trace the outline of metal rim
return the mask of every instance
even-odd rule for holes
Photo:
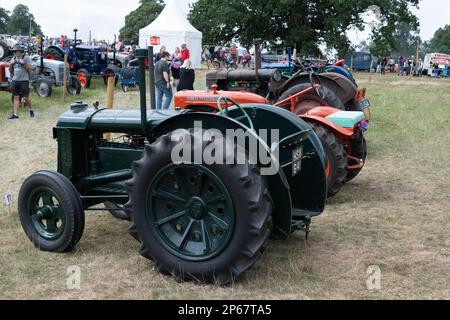
[[[87,75],[85,73],[81,72],[82,73],[78,73],[78,78],[82,86],[82,87],[86,87],[87,83]]]
[[[31,220],[31,223],[36,232],[43,238],[50,241],[58,240],[64,232],[66,224],[66,217],[64,208],[62,207],[58,198],[54,192],[47,188],[42,187],[34,190],[29,196],[27,206],[28,204],[28,213]]]
[[[184,260],[196,262],[209,260],[219,255],[228,245],[232,237],[235,226],[235,212],[231,196],[223,182],[210,170],[200,165],[179,165],[171,164],[161,170],[152,181],[147,192],[146,201],[146,214],[147,222],[158,240],[172,254]]]
[[[49,86],[48,84],[44,82],[40,82],[38,87],[39,95],[44,97],[48,96],[49,92]]]

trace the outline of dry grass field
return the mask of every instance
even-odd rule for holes
[[[367,137],[370,153],[366,167],[360,176],[345,187],[337,197],[330,200],[325,213],[313,221],[311,236],[307,242],[299,232],[286,242],[272,242],[260,263],[235,285],[227,287],[200,286],[190,283],[179,284],[169,277],[162,276],[152,270],[152,263],[138,256],[139,245],[127,234],[128,223],[116,220],[105,212],[87,214],[86,232],[75,252],[60,255],[38,252],[22,232],[17,213],[17,194],[23,180],[35,171],[41,169],[56,169],[56,143],[52,139],[52,127],[61,113],[68,109],[70,98],[62,103],[60,90],[55,90],[53,99],[40,99],[33,95],[38,117],[32,120],[24,116],[20,121],[10,122],[5,121],[10,111],[10,95],[0,91],[0,196],[10,192],[14,195],[14,216],[8,217],[0,204],[0,299],[450,299],[450,80],[416,79],[374,76],[370,80],[368,74],[356,74],[360,85],[367,87],[373,106],[374,117]],[[367,268],[376,264],[381,270],[381,290],[370,291],[367,287]],[[74,265],[81,267],[81,290],[67,290],[67,268]],[[138,95],[137,90],[126,94],[116,91],[116,106],[130,108],[137,107]],[[101,83],[95,83],[94,88],[83,93],[82,99],[90,103],[95,100],[104,101],[105,90]],[[204,89],[204,71],[197,80],[197,89]]]

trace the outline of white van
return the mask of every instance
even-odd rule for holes
[[[432,54],[427,54],[424,59],[422,72],[423,70],[423,75],[426,75],[433,76],[433,68],[434,64],[438,64],[439,66],[440,71],[444,70],[450,66],[450,55],[438,53],[430,53]]]

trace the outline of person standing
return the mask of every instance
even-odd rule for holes
[[[176,47],[174,52],[171,57],[171,70],[172,76],[174,80],[174,86],[177,86],[180,78],[180,68],[183,63],[182,60],[182,53],[179,47]]]
[[[156,63],[155,68],[155,77],[157,96],[157,109],[159,110],[163,109],[168,110],[170,106],[172,101],[173,95],[172,89],[170,81],[170,70],[168,62],[170,58],[170,53],[164,51],[161,56],[161,60]],[[163,108],[163,99],[165,95],[165,102]]]
[[[165,46],[163,45],[160,49],[160,51],[156,54],[155,59],[155,63],[156,63],[161,60],[162,53],[166,52],[167,50]]]
[[[405,60],[403,56],[400,56],[399,60],[398,61],[398,76],[403,76],[404,74],[404,68]]]
[[[187,59],[189,60],[185,60],[180,70],[180,81],[177,87],[177,91],[190,90],[194,90],[195,75],[195,71],[192,67],[192,65],[191,60]]]
[[[13,109],[13,114],[9,118],[9,120],[15,120],[19,119],[19,109],[22,102],[29,110],[30,117],[34,118],[35,114],[32,108],[31,102],[29,98],[30,78],[30,74],[32,70],[32,62],[30,57],[25,55],[25,51],[23,47],[17,46],[13,49],[14,55],[10,63],[10,73],[12,77],[12,87]]]
[[[386,74],[386,70],[388,62],[387,58],[386,57],[384,58],[383,59],[381,63],[381,74],[384,75]]]
[[[183,64],[185,60],[189,60],[190,58],[190,51],[187,47],[187,44],[182,44],[181,47],[181,61]]]

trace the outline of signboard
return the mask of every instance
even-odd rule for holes
[[[160,37],[159,37],[154,36],[150,38],[150,45],[155,46],[159,46],[160,44]]]

